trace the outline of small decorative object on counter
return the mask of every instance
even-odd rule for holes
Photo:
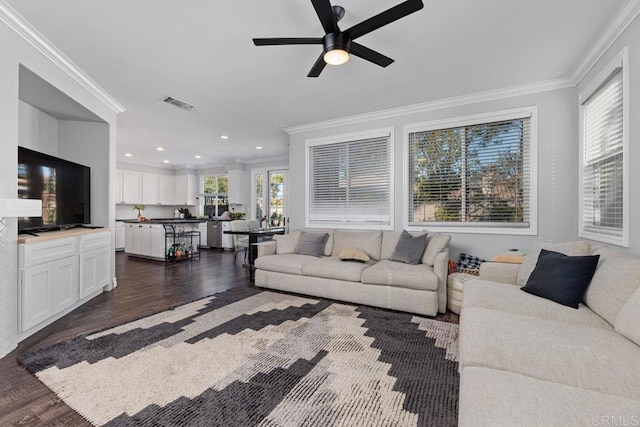
[[[136,204],[135,206],[134,204],[133,210],[138,210],[138,212],[137,216],[138,220],[143,221],[146,219],[141,215],[141,211],[145,209],[147,207],[143,204]]]
[[[174,217],[175,219],[179,219],[180,217],[180,211],[177,209],[175,209],[174,212]]]

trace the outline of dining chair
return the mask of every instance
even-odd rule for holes
[[[244,258],[246,263],[247,252],[249,245],[249,241],[248,236],[233,235],[234,248],[235,252],[234,259],[234,264],[236,261],[238,252],[241,250],[244,250]],[[237,231],[246,230],[249,228],[247,222],[243,220],[235,220],[230,222],[230,227],[231,231]]]

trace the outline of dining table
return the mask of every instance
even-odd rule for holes
[[[250,282],[255,283],[255,271],[254,264],[257,257],[257,245],[261,243],[260,240],[266,237],[270,237],[277,234],[285,234],[287,228],[283,227],[272,227],[268,228],[263,228],[240,230],[227,230],[223,231],[224,234],[237,235],[244,235],[248,236],[248,266],[250,273]]]

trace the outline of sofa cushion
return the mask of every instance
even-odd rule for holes
[[[348,247],[353,247],[363,249],[372,260],[380,260],[382,236],[382,231],[378,230],[364,231],[338,230],[340,229],[334,231],[334,239],[333,256],[337,257],[342,249]]]
[[[638,401],[555,383],[509,372],[481,367],[469,367],[462,370],[461,375],[458,425],[462,427],[471,426],[503,426],[507,427],[523,425],[534,426],[589,426],[616,425],[611,423],[613,414],[631,425],[633,419],[638,419]]]
[[[638,289],[620,311],[615,323],[615,330],[636,343],[636,344],[640,345],[640,289]]]
[[[300,230],[295,230],[290,233],[283,235],[274,235],[274,238],[277,243],[276,250],[276,254],[289,254],[294,253],[299,241],[301,234]]]
[[[284,273],[296,275],[303,275],[303,266],[308,263],[318,259],[318,258],[312,256],[295,254],[281,254],[279,255],[273,255],[263,256],[256,259],[254,264],[257,269]]]
[[[549,300],[524,293],[516,285],[500,283],[477,279],[465,282],[463,294],[462,307],[467,308],[474,307],[491,309],[509,313],[517,314],[561,322],[612,330],[612,326],[585,305],[580,303],[577,310],[559,305]]]
[[[452,236],[438,233],[430,233],[427,237],[427,246],[422,258],[422,263],[430,267],[434,265],[436,256],[446,248]]]
[[[344,262],[336,257],[322,257],[320,258],[314,258],[313,261],[305,264],[302,269],[302,274],[305,276],[310,276],[322,278],[333,279],[356,282],[360,282],[362,271],[371,265],[368,263]]]
[[[600,262],[591,282],[584,296],[585,303],[593,310],[612,324],[616,324],[616,319],[620,311],[640,285],[640,259],[619,250],[604,246],[599,246],[594,249],[594,254],[600,254]]]
[[[582,256],[590,254],[590,246],[589,242],[583,241],[560,243],[553,243],[549,242],[535,241],[531,246],[518,272],[517,281],[517,286],[524,286],[535,267],[541,250],[544,249],[561,253],[570,256]]]
[[[394,250],[392,254],[389,258],[389,260],[414,265],[419,264],[426,247],[426,233],[415,236],[413,236],[405,230],[403,230]]]
[[[387,260],[382,260],[363,271],[361,281],[366,284],[384,285],[414,289],[434,291],[438,289],[438,279],[432,268],[421,264],[413,265]]]
[[[598,263],[599,255],[576,256],[572,257],[557,252],[541,249],[536,266],[522,290],[533,295],[548,299],[562,305],[577,309],[590,282]]]
[[[343,261],[351,261],[366,262],[370,261],[370,257],[366,253],[365,251],[359,248],[348,247],[342,249],[338,255],[338,258]]]
[[[315,257],[319,257],[323,254],[323,249],[329,236],[327,233],[314,233],[305,231],[301,234],[297,247],[296,245],[295,253],[297,254],[314,256]]]
[[[464,308],[461,313],[460,324],[460,362],[462,367],[481,366],[513,372],[563,384],[631,399],[640,399],[640,352],[637,345],[613,331],[557,322],[481,308]]]

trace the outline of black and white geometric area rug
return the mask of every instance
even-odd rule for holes
[[[25,355],[19,361],[67,404],[93,424],[113,426],[434,426],[456,425],[459,382],[457,356],[457,325],[412,315],[340,302],[252,289],[235,289],[104,331],[65,342]]]

